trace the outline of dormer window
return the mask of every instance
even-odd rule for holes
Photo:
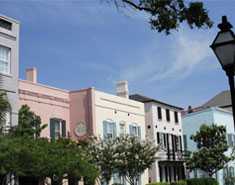
[[[3,19],[0,19],[0,27],[8,30],[12,30],[12,23]]]

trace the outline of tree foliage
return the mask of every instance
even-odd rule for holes
[[[20,108],[18,116],[18,125],[12,130],[12,134],[16,136],[26,136],[30,137],[39,138],[40,136],[41,131],[47,126],[46,124],[42,125],[41,120],[41,118],[31,111],[29,106],[25,105],[24,105]]]
[[[10,110],[10,103],[8,102],[7,95],[5,91],[0,91],[0,132],[1,134],[3,130],[6,117],[6,112]]]
[[[152,143],[147,141],[143,141],[136,137],[127,136],[123,137],[118,137],[114,139],[110,139],[98,141],[93,142],[91,146],[92,155],[95,162],[99,167],[101,176],[100,180],[106,182],[104,183],[109,184],[113,174],[115,173],[122,177],[130,183],[130,185],[136,185],[137,182],[141,174],[148,168],[149,168],[156,159],[156,153],[159,149],[152,144]]]
[[[93,138],[90,143],[88,149],[93,159],[93,161],[99,168],[100,174],[99,181],[101,182],[105,182],[105,184],[109,184],[110,181],[114,172],[116,164],[116,151],[115,140],[110,139],[104,140],[98,140]]]
[[[116,143],[116,153],[117,157],[116,165],[116,169],[120,176],[124,177],[130,184],[131,185],[137,185],[138,180],[141,175],[146,169],[151,167],[152,163],[154,163],[156,159],[156,153],[158,150],[158,148],[154,146],[154,144],[148,141],[143,141],[136,137],[133,137],[127,136],[125,137],[117,138]]]
[[[91,164],[91,157],[83,147],[77,143],[69,139],[49,140],[46,138],[40,138],[40,133],[46,127],[41,125],[41,121],[40,117],[30,110],[29,106],[25,105],[21,107],[19,114],[19,123],[9,134],[0,136],[0,181],[10,173],[20,177],[20,179],[28,179],[26,178],[36,179],[39,181],[45,181],[48,176],[52,180],[51,185],[62,185],[62,179],[74,180],[76,183],[82,176],[91,182],[95,180],[98,175],[98,171],[95,165]]]
[[[89,179],[93,180],[97,177],[98,173],[96,168],[97,167],[90,163],[90,160],[87,154],[80,148],[78,144],[68,139],[62,139],[55,141],[51,141],[51,142],[44,138],[37,139],[26,137],[19,137],[5,136],[0,138],[0,174],[5,175],[10,172],[18,176],[29,177],[35,177],[39,179],[45,180],[46,177],[50,177],[54,184],[61,185],[62,183],[62,179],[66,179],[73,178],[78,179],[81,177],[85,177]]]
[[[169,34],[171,30],[175,30],[175,29],[179,28],[182,23],[185,22],[192,28],[211,28],[213,23],[209,17],[208,12],[204,7],[204,3],[200,1],[196,1],[174,0],[107,0],[112,1],[119,7],[130,7],[136,10],[146,12],[149,16],[149,22],[152,28],[153,29],[159,32],[164,32],[167,34]]]
[[[203,125],[201,126],[199,131],[196,132],[196,134],[191,136],[191,139],[195,142],[196,142],[198,150],[192,153],[191,157],[190,158],[187,162],[187,166],[190,170],[195,169],[200,169],[208,173],[209,176],[211,176],[219,170],[223,168],[232,158],[225,155],[225,153],[228,149],[229,148],[226,140],[226,130],[224,126],[219,126],[212,124],[214,125],[207,126],[209,125]]]

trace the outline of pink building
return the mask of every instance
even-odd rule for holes
[[[34,112],[41,117],[43,125],[47,123],[48,127],[42,131],[42,137],[54,138],[63,137],[70,137],[74,140],[82,139],[92,135],[102,139],[103,138],[112,138],[127,134],[136,136],[143,140],[145,139],[145,112],[143,103],[132,100],[129,99],[127,81],[122,81],[117,83],[117,96],[99,91],[94,88],[90,88],[74,91],[69,91],[44,85],[37,82],[37,70],[33,68],[26,70],[26,80],[19,80],[19,92],[20,106],[27,104],[31,109]],[[139,185],[143,185],[148,183],[148,175],[147,171],[139,178]],[[111,183],[121,183],[121,178],[117,176],[113,178]]]
[[[34,112],[39,116],[40,116],[43,124],[48,124],[48,127],[42,131],[42,137],[58,137],[59,134],[64,136],[68,136],[70,130],[70,126],[69,124],[70,120],[69,109],[70,111],[69,93],[68,91],[44,85],[37,83],[37,70],[34,68],[26,70],[26,80],[19,80],[19,102],[20,106],[27,104],[31,109]],[[53,129],[54,127],[54,133]]]

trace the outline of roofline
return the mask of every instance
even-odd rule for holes
[[[144,103],[148,103],[153,102],[161,104],[167,106],[174,108],[178,110],[182,110],[180,111],[184,110],[184,108],[169,104],[155,99],[149,98],[145,96],[143,96],[139,94],[133,94],[129,96],[131,96],[138,95],[149,99],[151,100],[141,101],[140,102]],[[134,100],[137,101],[139,100]]]
[[[204,106],[205,106],[217,96],[223,93],[228,92],[230,91],[228,90],[222,90],[222,91],[216,94],[211,98],[201,105]]]
[[[77,93],[90,90],[95,89],[94,87],[90,87],[81,89],[76,90],[72,90],[68,92],[70,93]]]
[[[205,108],[195,112],[184,114],[186,115],[182,115],[182,118],[184,118],[194,115],[204,112],[213,111],[215,111],[213,110],[217,111],[230,114],[231,116],[232,114],[232,112],[219,107],[207,107],[209,108]]]
[[[21,22],[13,18],[7,16],[0,13],[0,18],[6,19],[6,20],[17,23],[17,24],[21,24],[19,23]]]
[[[18,81],[21,82],[30,84],[39,86],[51,89],[60,91],[65,93],[69,93],[69,91],[65,89],[57,88],[52,86],[46,85],[40,83],[36,83],[26,80],[19,79]]]

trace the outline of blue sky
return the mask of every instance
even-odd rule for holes
[[[37,67],[39,74],[38,78],[41,83],[72,90],[93,86],[100,90],[115,94],[115,81],[120,80],[128,80],[130,93],[140,93],[176,105],[186,107],[190,105],[197,106],[203,103],[219,92],[228,88],[227,79],[209,46],[215,37],[217,30],[216,26],[222,15],[227,15],[231,23],[235,25],[234,0],[204,0],[205,4],[215,24],[211,30],[190,30],[187,25],[167,36],[163,33],[160,34],[150,29],[147,16],[142,13],[131,10],[117,10],[112,4],[102,3],[98,0],[4,0],[0,0],[0,13],[17,19],[21,22],[20,43],[20,78],[24,78],[24,72],[27,67]]]

